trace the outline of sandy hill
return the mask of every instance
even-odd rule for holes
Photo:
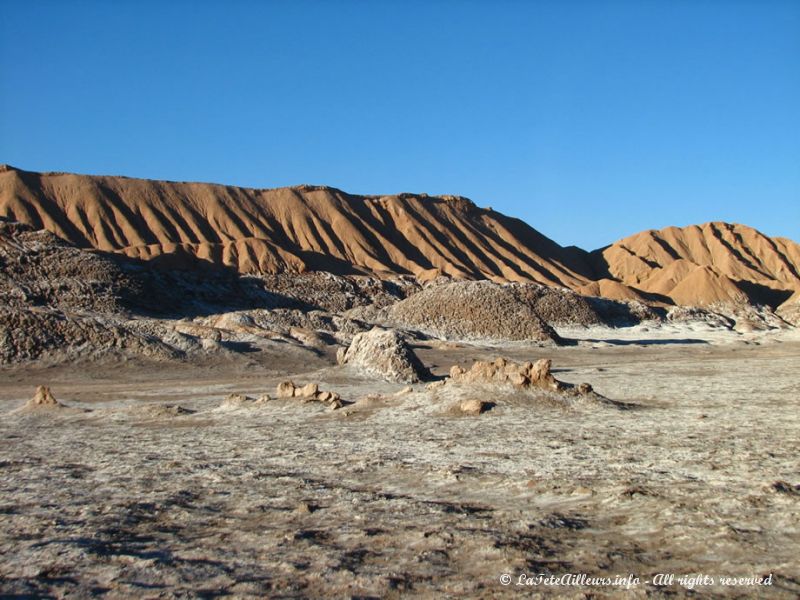
[[[80,247],[95,248],[146,260],[165,256],[184,261],[196,258],[236,268],[240,273],[322,270],[341,273],[408,274],[429,278],[441,274],[468,279],[487,278],[508,281],[533,281],[551,285],[576,286],[588,282],[591,270],[580,251],[565,249],[518,220],[481,208],[464,198],[402,194],[394,196],[354,196],[333,188],[305,186],[265,190],[196,183],[183,183],[55,173],[31,173],[7,167],[0,172],[0,215],[50,231]]]
[[[572,247],[565,249],[516,218],[478,207],[463,197],[402,194],[390,196],[357,196],[330,187],[304,186],[266,190],[201,183],[182,183],[114,177],[32,172],[0,166],[0,216],[49,231],[81,248],[95,249],[162,264],[182,266],[209,264],[229,267],[238,272],[266,274],[315,271],[384,277],[407,274],[426,281],[442,274],[461,279],[489,279],[499,282],[531,282],[566,287],[584,294],[623,300],[643,300],[690,305],[751,301],[777,307],[800,289],[800,245],[786,239],[770,238],[746,226],[718,223],[642,232],[591,253]]]
[[[746,300],[777,306],[786,301],[795,291],[800,290],[800,245],[788,239],[769,237],[745,225],[711,222],[700,226],[670,227],[658,231],[650,230],[633,235],[593,253],[599,271],[605,270],[610,278],[641,292],[667,298],[678,304],[689,305],[705,305],[720,302],[740,302]]]

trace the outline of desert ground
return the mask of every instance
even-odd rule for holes
[[[609,401],[561,402],[551,395],[499,385],[467,386],[387,383],[338,365],[331,351],[309,354],[278,343],[255,352],[167,363],[142,360],[15,365],[0,370],[0,555],[0,596],[15,597],[185,598],[189,597],[354,598],[389,597],[743,598],[800,596],[800,336],[797,329],[748,333],[668,325],[652,328],[572,327],[557,331],[574,344],[558,347],[417,341],[413,350],[436,377],[448,374],[451,367],[499,357],[519,361],[552,358],[553,375],[567,383],[587,383]],[[319,402],[274,398],[276,386],[287,379],[339,393],[343,406],[336,411]],[[543,575],[627,578],[627,585],[545,585]],[[18,410],[45,384],[64,406],[53,410]],[[469,416],[453,408],[472,396],[489,404],[483,413]],[[731,585],[721,577],[767,578],[772,585]],[[267,392],[273,399],[260,402],[229,396],[236,393],[256,399]],[[671,585],[657,585],[658,574],[676,576]],[[695,576],[713,577],[713,585],[699,585]]]

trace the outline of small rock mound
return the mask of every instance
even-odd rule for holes
[[[232,409],[241,408],[249,408],[263,405],[270,401],[271,397],[267,394],[263,394],[257,399],[242,394],[234,393],[229,395],[220,403],[220,408]]]
[[[402,301],[397,302],[388,310],[389,318],[399,325],[415,329],[440,338],[469,340],[528,341],[559,343],[560,339],[555,331],[537,312],[535,295],[518,284],[498,284],[488,281],[461,281],[431,285]]]
[[[562,408],[596,407],[601,406],[623,410],[635,409],[636,405],[607,398],[596,392],[589,383],[572,384],[555,379],[551,371],[552,361],[548,359],[519,363],[500,357],[492,361],[476,361],[469,370],[457,365],[451,367],[450,376],[427,385],[426,390],[434,400],[457,400],[448,406],[446,414],[478,415],[497,406],[510,405],[527,405],[532,401]],[[489,402],[480,400],[480,396],[493,399]],[[478,402],[484,402],[479,407]]]
[[[338,362],[342,365],[349,364],[365,374],[392,382],[405,383],[415,383],[426,379],[430,376],[429,372],[399,333],[394,330],[384,330],[377,327],[368,332],[357,334],[346,351],[342,348],[337,355]]]
[[[343,406],[341,398],[338,393],[327,391],[321,391],[317,383],[310,383],[300,386],[291,381],[285,381],[278,384],[276,391],[277,398],[282,399],[297,398],[307,402],[313,401],[317,401],[327,405],[332,409],[335,410]]]
[[[604,399],[595,393],[590,383],[582,383],[575,385],[560,381],[553,376],[551,371],[552,361],[548,359],[542,359],[532,362],[517,363],[501,357],[493,361],[476,361],[470,369],[466,370],[457,364],[451,368],[449,379],[438,382],[439,387],[455,384],[483,384],[506,385],[523,390],[531,390],[538,389],[563,395],[596,399]],[[476,410],[473,405],[470,410]]]
[[[49,387],[40,385],[36,389],[35,395],[22,407],[25,411],[34,410],[49,410],[65,408],[66,407],[54,397]]]
[[[466,370],[457,365],[451,367],[450,376],[452,381],[462,383],[508,383],[521,388],[528,388],[535,387],[555,391],[560,391],[566,388],[566,384],[555,379],[551,372],[552,361],[548,359],[541,359],[535,362],[516,363],[503,358],[499,358],[492,362],[482,361],[476,361],[470,369]]]
[[[476,399],[469,399],[461,402],[459,406],[460,412],[466,415],[473,416],[478,416],[489,409],[489,403]]]
[[[137,408],[133,412],[142,416],[150,418],[161,418],[176,417],[194,414],[196,411],[184,407],[179,405],[167,404],[148,404]]]

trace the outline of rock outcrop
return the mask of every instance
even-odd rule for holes
[[[574,397],[590,399],[608,400],[594,392],[593,388],[589,383],[571,384],[556,379],[551,372],[552,363],[551,359],[540,359],[535,362],[519,363],[500,357],[492,361],[476,361],[469,370],[455,364],[451,369],[449,378],[439,382],[441,387],[446,387],[454,384],[462,387],[490,385],[511,388],[524,391],[533,391],[540,390],[557,394],[563,397]]]
[[[458,364],[451,367],[449,376],[426,385],[425,391],[433,401],[433,405],[444,405],[446,415],[479,415],[498,406],[520,405],[527,406],[534,403],[562,408],[576,408],[602,405],[622,409],[631,407],[627,404],[608,399],[594,391],[590,383],[573,384],[556,379],[551,371],[552,363],[550,359],[540,359],[534,362],[515,362],[502,357],[490,361],[475,361],[468,370]]]
[[[0,222],[0,305],[16,308],[24,308],[32,306],[47,306],[63,310],[75,310],[115,313],[127,310],[122,296],[136,294],[137,283],[123,273],[115,262],[104,256],[76,248],[46,230],[34,230],[27,224]]]
[[[488,410],[488,403],[478,399],[469,399],[462,401],[459,405],[459,409],[461,413],[471,416],[477,416]]]
[[[287,380],[278,384],[276,390],[277,399],[284,399],[295,398],[306,402],[317,401],[327,405],[330,408],[335,410],[342,407],[343,403],[338,393],[320,390],[318,384],[314,383],[310,383],[303,385],[296,385],[293,381]]]
[[[561,342],[558,334],[536,311],[536,296],[524,286],[510,284],[502,285],[487,281],[461,281],[439,284],[431,284],[419,292],[393,305],[388,311],[389,318],[393,323],[445,339],[498,341],[502,340],[556,343]],[[576,303],[591,316],[591,309],[576,298]]]
[[[415,383],[427,379],[430,375],[428,370],[422,363],[404,339],[396,330],[375,328],[368,332],[361,333],[356,335],[347,349],[341,348],[336,356],[340,365],[349,365],[366,375],[392,382],[407,383]]]
[[[116,318],[64,313],[56,310],[3,308],[0,312],[0,364],[20,363],[41,359],[56,361],[133,355],[160,360],[180,358],[185,353],[148,334],[141,334]]]
[[[525,389],[534,387],[552,391],[560,391],[566,389],[568,386],[554,377],[551,372],[552,361],[548,359],[541,359],[534,362],[517,363],[503,358],[499,358],[492,362],[484,361],[476,361],[468,371],[457,365],[451,367],[450,378],[455,383],[485,383],[508,384]]]
[[[55,398],[48,386],[39,385],[34,395],[21,409],[26,412],[31,411],[52,410],[64,408],[64,405]]]

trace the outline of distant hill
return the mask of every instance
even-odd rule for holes
[[[717,302],[737,302],[745,300],[776,306],[787,300],[793,291],[800,290],[800,245],[788,239],[769,237],[752,228],[742,225],[714,222],[698,226],[670,227],[657,231],[645,231],[616,242],[608,247],[593,253],[598,268],[605,268],[609,277],[630,287],[658,296],[668,297],[677,304],[690,305],[702,305]]]
[[[49,231],[79,247],[117,253],[160,264],[189,267],[205,263],[229,267],[241,273],[328,271],[340,274],[366,274],[383,278],[409,274],[425,281],[442,274],[453,278],[532,282],[575,289],[583,294],[669,303],[702,305],[718,302],[758,302],[778,306],[800,289],[800,246],[790,240],[768,237],[746,226],[720,223],[642,232],[594,252],[562,247],[521,221],[475,205],[463,197],[402,194],[390,196],[357,196],[330,187],[302,186],[265,190],[201,183],[178,183],[121,177],[29,172],[6,166],[0,167],[0,216]]]

